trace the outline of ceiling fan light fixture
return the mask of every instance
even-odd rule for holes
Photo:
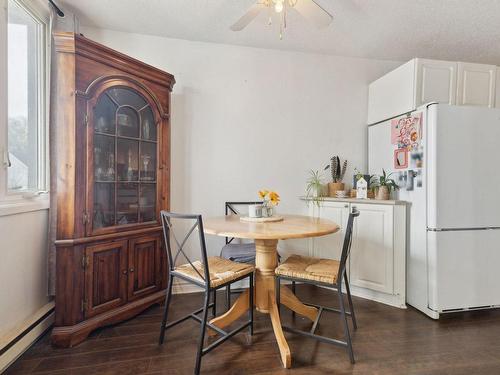
[[[277,13],[281,13],[283,11],[284,7],[284,1],[286,0],[274,0],[275,5],[274,6],[275,12]]]
[[[280,39],[282,39],[284,31],[287,26],[287,15],[289,8],[294,8],[297,12],[310,21],[319,28],[325,28],[331,23],[333,19],[332,15],[325,10],[316,1],[318,0],[257,0],[241,18],[229,28],[234,31],[240,31],[256,18],[261,11],[266,10],[268,13],[268,24],[271,25],[273,16],[276,13],[279,18],[280,34]]]

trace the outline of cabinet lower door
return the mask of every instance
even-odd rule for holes
[[[312,255],[316,257],[339,260],[341,254],[345,231],[345,227],[349,214],[349,204],[341,202],[323,202],[319,209],[319,216],[322,218],[331,220],[339,225],[341,229],[336,233],[325,236],[317,237],[312,239],[313,247]]]
[[[350,283],[353,285],[386,293],[392,294],[394,290],[393,279],[394,262],[393,261],[393,207],[388,205],[353,204],[360,212],[360,216],[355,220],[352,246],[350,256]]]
[[[114,242],[90,246],[85,249],[85,261],[87,264],[85,282],[85,295],[84,308],[86,318],[96,315],[126,303],[127,281],[127,241],[117,241]]]
[[[128,292],[128,300],[133,300],[156,291],[161,290],[162,277],[161,276],[162,271],[161,240],[160,234],[156,236],[151,236],[131,239],[129,243],[129,257],[128,261],[129,265]]]

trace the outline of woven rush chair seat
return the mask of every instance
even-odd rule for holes
[[[247,263],[238,263],[216,256],[214,257],[208,257],[208,264],[210,272],[210,287],[214,288],[250,274],[254,271],[254,266]],[[189,263],[173,268],[175,272],[200,283],[205,283],[200,274],[203,275],[203,263],[199,261],[193,262],[193,266],[198,270],[199,274],[193,268]]]
[[[282,276],[308,280],[331,284],[336,284],[337,280],[339,265],[339,260],[323,259],[297,255],[291,255],[287,260],[276,268],[275,273],[278,276]]]

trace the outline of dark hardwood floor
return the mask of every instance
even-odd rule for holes
[[[430,319],[414,309],[402,310],[358,298],[354,299],[359,329],[352,335],[356,362],[355,366],[350,364],[346,353],[343,349],[286,333],[292,353],[293,361],[291,370],[282,369],[277,348],[268,316],[256,312],[255,335],[250,339],[246,330],[202,358],[202,374],[385,374],[500,374],[500,310],[488,310],[450,315],[437,322]],[[157,343],[161,313],[161,307],[153,307],[139,316],[126,322],[96,331],[87,341],[72,349],[55,349],[50,346],[48,333],[7,370],[7,374],[88,374],[164,374],[175,375],[192,373],[199,327],[197,323],[190,321],[167,331],[166,343],[160,347]],[[336,305],[333,292],[301,285],[297,287],[299,297],[304,301]],[[201,305],[201,294],[175,295],[172,304],[172,319]],[[338,315],[325,313],[320,324],[320,332],[329,335],[342,334]],[[295,320],[297,326],[309,327],[310,323],[298,316]],[[292,323],[291,313],[283,307],[283,320]],[[221,309],[224,302],[222,292],[218,299]]]

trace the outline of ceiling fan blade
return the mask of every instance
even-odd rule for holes
[[[261,11],[266,8],[265,4],[259,1],[251,6],[248,10],[237,22],[233,24],[230,28],[233,31],[240,31],[247,26],[250,22],[254,20]]]
[[[313,0],[298,0],[294,8],[296,10],[303,16],[310,21],[319,28],[324,28],[328,26],[333,21],[333,16],[330,14]]]

